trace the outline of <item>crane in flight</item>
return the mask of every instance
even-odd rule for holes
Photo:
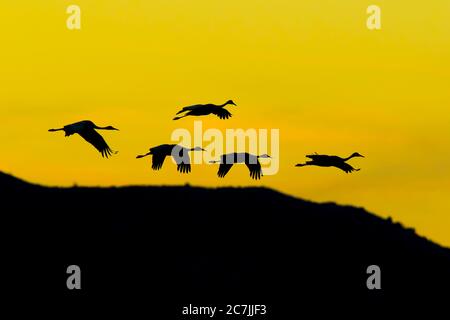
[[[232,153],[228,154],[225,154],[220,157],[220,160],[214,161],[210,161],[210,163],[220,163],[218,173],[218,177],[223,178],[230,170],[233,164],[241,163],[245,163],[248,168],[250,173],[250,177],[256,180],[260,179],[262,175],[262,170],[261,165],[259,161],[260,158],[272,158],[268,154],[258,155],[254,155],[247,153]]]
[[[102,156],[107,158],[113,154],[117,153],[110,148],[104,139],[96,130],[119,130],[111,126],[99,127],[89,120],[86,120],[78,122],[72,124],[66,125],[62,128],[54,129],[49,129],[48,132],[64,131],[66,137],[70,136],[74,134],[78,134],[85,140],[96,148],[100,152]]]
[[[202,116],[206,115],[213,114],[217,116],[221,119],[227,119],[233,115],[227,110],[224,107],[228,105],[228,104],[236,106],[236,105],[232,100],[228,100],[228,101],[221,105],[209,104],[201,104],[189,106],[182,108],[176,115],[184,113],[186,114],[173,118],[173,120],[177,120],[189,116]]]
[[[177,165],[177,170],[181,173],[188,173],[191,171],[191,167],[189,153],[191,151],[206,151],[200,147],[190,148],[186,148],[182,146],[174,144],[163,144],[158,146],[150,148],[148,153],[136,157],[137,159],[152,155],[152,170],[160,170],[167,156],[171,156],[175,161]]]
[[[340,169],[347,173],[355,171],[359,171],[361,169],[356,169],[347,163],[345,162],[352,158],[357,157],[364,157],[364,156],[356,152],[346,158],[342,158],[337,156],[324,155],[314,154],[305,156],[312,160],[304,162],[306,163],[296,165],[297,167],[310,166],[331,167],[335,167]]]

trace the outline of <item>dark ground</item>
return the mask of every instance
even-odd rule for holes
[[[367,310],[407,304],[410,308],[419,302],[432,301],[436,304],[449,299],[450,281],[450,251],[416,235],[413,229],[406,229],[399,224],[373,215],[360,208],[307,202],[265,188],[231,188],[211,189],[184,187],[60,188],[47,188],[29,184],[0,173],[0,191],[3,244],[6,250],[2,264],[6,269],[2,287],[10,300],[19,299],[25,307],[29,302],[38,302],[43,308],[57,305],[78,310],[87,305],[110,311],[117,309],[144,310],[160,319],[201,319],[197,317],[182,318],[181,306],[191,304],[267,304],[271,319],[289,319],[280,315],[296,315],[311,309],[318,314],[340,309],[349,311],[363,306]],[[66,267],[72,264],[80,265],[82,272],[82,288],[79,292],[66,289]],[[381,267],[381,291],[368,290],[366,286],[366,267],[373,264]]]

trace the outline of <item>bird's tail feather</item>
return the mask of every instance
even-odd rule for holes
[[[183,109],[181,110],[176,113],[177,115],[186,111],[187,110]]]
[[[187,116],[188,115],[184,115],[182,116],[181,116],[173,118],[173,120],[178,120]]]
[[[306,163],[300,164],[301,163],[294,165],[297,167],[302,167],[308,165]]]

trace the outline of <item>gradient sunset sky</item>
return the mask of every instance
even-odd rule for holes
[[[450,0],[411,1],[226,0],[102,0],[2,1],[0,24],[2,47],[0,51],[1,80],[0,87],[0,169],[30,181],[48,185],[73,185],[186,184],[205,186],[265,186],[306,199],[361,206],[384,217],[389,216],[440,244],[450,246]],[[222,103],[232,98],[239,106],[228,108],[234,116],[226,121],[213,117],[202,118],[204,128],[280,129],[280,172],[276,175],[263,177],[261,181],[251,181],[246,167],[236,167],[223,179],[216,178],[217,165],[195,165],[190,175],[180,175],[169,161],[160,172],[151,171],[148,160],[136,160],[135,156],[158,144],[169,143],[172,131],[177,128],[193,129],[193,118],[171,121],[179,107],[200,103]],[[120,132],[104,132],[105,140],[120,153],[107,161],[79,137],[64,138],[62,134],[51,134],[46,130],[89,118],[101,126],[112,125],[120,128]],[[349,163],[363,170],[348,175],[336,169],[311,167],[295,168],[294,164],[305,161],[304,155],[314,152],[347,156],[355,150],[367,157],[352,159]],[[366,28],[367,6],[377,4],[382,9],[382,30],[371,31]],[[68,30],[66,9],[71,3],[81,7],[81,30]]]

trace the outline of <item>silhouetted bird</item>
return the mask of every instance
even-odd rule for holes
[[[307,166],[314,165],[312,166],[331,167],[335,167],[340,169],[347,173],[354,171],[358,171],[361,169],[355,169],[350,165],[345,162],[354,157],[365,157],[356,152],[350,156],[346,158],[342,158],[337,156],[321,155],[316,154],[310,155],[305,156],[313,161],[308,161],[303,164],[297,164],[298,167]]]
[[[113,154],[115,154],[118,152],[112,151],[104,139],[96,130],[119,130],[111,126],[103,127],[99,127],[91,121],[87,120],[82,121],[67,125],[62,128],[56,129],[49,129],[48,131],[52,132],[59,131],[64,131],[66,137],[72,135],[76,133],[78,134],[97,149],[102,155],[102,156],[107,158]]]
[[[188,112],[181,116],[176,117],[172,120],[177,120],[187,116],[201,116],[206,115],[213,114],[217,115],[220,119],[227,119],[233,115],[227,110],[223,108],[229,104],[236,106],[236,105],[232,100],[228,100],[228,101],[221,105],[207,104],[201,105],[203,104],[189,106],[185,107],[176,114],[180,114],[184,112]]]
[[[135,158],[142,158],[149,155],[152,155],[152,170],[160,170],[162,166],[167,155],[168,156],[172,156],[177,164],[177,170],[181,173],[188,173],[191,171],[190,158],[188,153],[191,151],[206,151],[200,147],[190,148],[186,148],[179,145],[173,144],[164,144],[151,148],[147,154],[139,155]]]
[[[258,159],[261,158],[271,158],[269,155],[265,154],[258,156],[252,155],[248,153],[232,153],[226,154],[221,156],[220,160],[216,161],[210,161],[210,163],[220,163],[218,172],[218,176],[222,178],[228,173],[232,166],[236,163],[245,163],[248,168],[250,172],[250,177],[254,179],[260,179],[262,172],[261,165]]]

